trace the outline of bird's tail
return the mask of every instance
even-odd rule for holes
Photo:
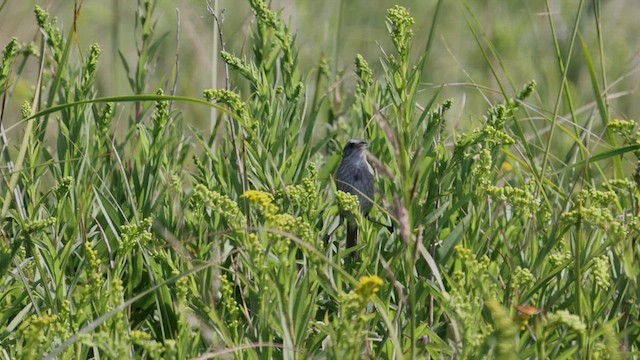
[[[347,237],[346,248],[349,249],[357,245],[358,230],[358,226],[356,222],[354,221],[347,221]]]

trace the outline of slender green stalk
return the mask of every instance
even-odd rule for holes
[[[627,66],[604,57],[625,57],[633,48],[615,44],[630,34],[628,14],[618,15],[598,0],[553,4],[547,0],[547,23],[541,23],[534,4],[490,1],[486,4],[437,2],[428,10],[411,2],[384,10],[340,0],[332,2],[332,19],[323,19],[317,3],[272,9],[268,0],[246,0],[250,16],[226,8],[224,27],[242,31],[222,33],[221,1],[201,13],[218,17],[215,32],[203,34],[198,21],[181,22],[179,63],[174,48],[163,43],[176,28],[169,5],[149,0],[138,0],[136,14],[116,14],[135,26],[134,36],[115,48],[134,95],[104,93],[104,76],[116,76],[109,55],[101,60],[99,44],[83,47],[96,34],[77,19],[93,5],[86,4],[58,20],[39,6],[34,11],[42,39],[39,51],[23,39],[10,41],[0,61],[3,139],[20,139],[21,144],[3,144],[0,237],[0,348],[9,358],[116,358],[167,359],[229,357],[241,359],[372,358],[416,359],[463,358],[618,358],[638,352],[640,310],[635,305],[640,269],[637,248],[640,131],[633,115],[637,110]],[[366,218],[358,215],[358,242],[347,244],[342,218],[360,210],[359,197],[338,191],[334,179],[348,140],[357,137],[368,142],[366,161],[374,170],[372,209]],[[214,35],[227,74],[225,88],[181,90],[167,74],[180,74],[180,83],[206,85],[209,78],[197,78],[213,59],[200,51],[202,35]],[[332,23],[329,58],[315,65],[322,42],[322,23]],[[210,109],[229,120],[211,127],[194,116]],[[13,66],[20,53],[40,58],[37,84],[28,75],[38,67],[29,60]],[[125,27],[91,22],[114,39]],[[359,37],[364,48],[346,48],[346,35]],[[24,99],[29,99],[21,118],[13,113]],[[567,20],[552,12],[552,5],[573,17]],[[581,45],[581,62],[574,58],[577,37]],[[0,11],[13,10],[13,3],[0,1]]]
[[[555,28],[552,12],[549,1],[546,0],[546,6],[547,14],[556,52],[559,70],[562,77],[561,87],[558,91],[551,119],[549,133],[544,151],[540,174],[545,176],[552,144],[554,143],[554,134],[558,119],[563,94],[566,100],[573,122],[577,124],[575,112],[571,94],[567,80],[567,76],[572,57],[575,42],[578,32],[584,1],[580,0],[579,4],[576,10],[575,20],[573,24],[571,39],[568,48],[566,59],[563,59]],[[576,133],[577,134],[578,130],[576,126]]]

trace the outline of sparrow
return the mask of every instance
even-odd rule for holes
[[[357,196],[359,201],[359,210],[364,217],[367,217],[373,206],[374,190],[374,172],[372,167],[368,162],[366,158],[368,143],[362,140],[352,139],[344,146],[342,161],[336,172],[334,177],[337,189]],[[357,245],[358,231],[358,225],[354,215],[347,212],[341,212],[341,223],[346,219],[347,223],[347,240],[346,247],[350,248]]]

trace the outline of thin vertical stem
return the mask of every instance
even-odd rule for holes
[[[212,53],[211,60],[212,58],[211,77],[211,88],[217,88],[218,80],[217,73],[219,58],[218,53],[219,55],[219,37],[215,35],[218,31],[217,32],[216,26],[220,26],[216,20],[212,25],[212,34],[214,34],[212,37]],[[215,127],[217,115],[217,109],[211,106],[210,111],[210,132],[213,132]],[[213,0],[213,5],[208,3],[209,10],[213,15],[217,14],[218,8],[218,0]]]
[[[339,47],[342,29],[343,15],[346,1],[340,0],[340,4],[338,8],[339,10],[338,14],[335,34],[333,46],[333,60],[332,77],[332,81],[335,81],[337,74],[338,63],[339,51]]]
[[[549,132],[548,139],[544,152],[543,157],[540,174],[544,177],[549,158],[550,151],[556,125],[560,108],[561,101],[563,94],[566,96],[567,102],[574,122],[576,118],[573,103],[570,94],[569,84],[567,78],[569,65],[572,57],[574,46],[578,31],[578,27],[584,2],[583,0],[580,1],[576,14],[568,53],[566,57],[566,62],[563,60],[553,20],[551,8],[548,0],[546,2],[546,8],[555,48],[559,68],[562,75],[562,84],[558,92],[554,109],[551,121],[552,121]]]
[[[580,214],[582,213],[583,205],[581,201],[578,204],[578,217],[576,227],[576,232],[574,248],[574,260],[575,282],[576,290],[575,294],[576,302],[576,314],[581,319],[583,318],[582,299],[582,249],[582,217]],[[585,340],[584,334],[580,334],[578,345],[579,347],[578,352],[583,351]]]

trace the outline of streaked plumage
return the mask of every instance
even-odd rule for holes
[[[367,142],[353,139],[349,141],[345,146],[343,152],[343,159],[335,175],[336,185],[337,189],[358,196],[360,206],[360,210],[363,215],[368,215],[372,208],[374,195],[374,173],[372,168],[366,159],[366,154]],[[345,213],[341,213],[341,217],[346,218],[347,222],[347,248],[357,245],[357,239],[358,229],[356,221],[351,214]]]

